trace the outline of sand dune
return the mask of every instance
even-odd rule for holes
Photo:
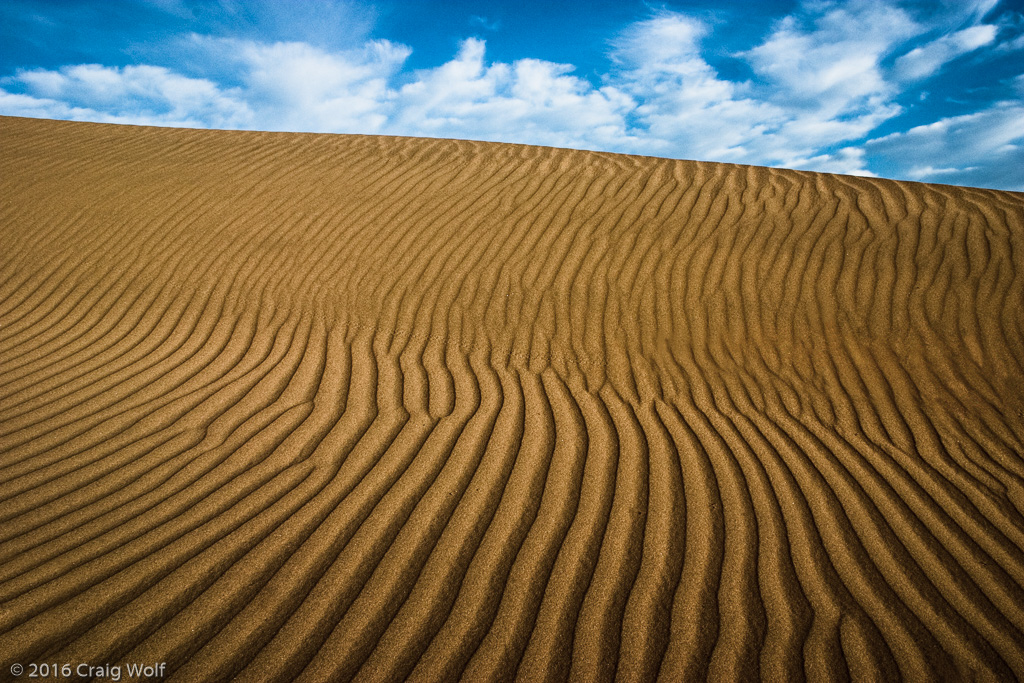
[[[667,680],[1006,680],[1024,678],[1024,194],[760,168],[487,143],[402,138],[182,130],[0,118],[0,677],[15,663],[166,663],[168,680]]]

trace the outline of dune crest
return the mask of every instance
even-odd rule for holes
[[[0,117],[0,650],[5,677],[12,662],[167,663],[167,680],[693,680],[1008,680],[1024,676],[1024,194],[732,165],[449,140],[145,128]]]

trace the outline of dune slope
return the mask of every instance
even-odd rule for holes
[[[1004,680],[1024,678],[1024,194],[790,171],[465,141],[166,129],[0,118],[0,678],[13,662],[166,663],[169,680],[652,680]]]

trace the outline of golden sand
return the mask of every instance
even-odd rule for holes
[[[1024,678],[1024,194],[753,167],[455,140],[159,129],[3,117],[0,134],[0,679],[13,663],[167,664],[167,680],[631,680],[1005,680]]]

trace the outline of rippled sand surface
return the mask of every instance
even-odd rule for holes
[[[1024,678],[1024,194],[751,167],[453,140],[162,129],[3,118],[0,131],[0,678],[13,662],[167,663],[167,680],[665,680],[1008,680]]]

